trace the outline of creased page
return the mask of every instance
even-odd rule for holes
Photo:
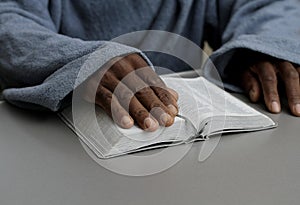
[[[179,96],[178,105],[179,103],[179,114],[190,120],[193,124],[196,129],[199,129],[199,125],[207,118],[213,116],[213,114],[216,110],[213,107],[213,101],[209,92],[201,77],[195,78],[181,78],[167,77],[163,77],[163,79],[168,86],[178,92]]]

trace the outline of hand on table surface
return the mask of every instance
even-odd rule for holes
[[[139,54],[131,54],[127,56],[114,59],[105,66],[106,68],[102,69],[93,75],[85,84],[85,99],[100,106],[107,114],[111,116],[118,125],[123,128],[130,128],[136,123],[139,127],[146,131],[155,131],[160,125],[168,127],[174,123],[174,119],[178,112],[177,99],[178,101],[178,94],[173,90],[167,87],[161,79],[145,61]],[[96,96],[93,100],[94,95],[91,91],[93,86],[97,86]]]
[[[299,81],[300,73],[300,67],[293,64],[287,61],[285,61],[268,57],[264,59],[264,55],[261,54],[260,60],[251,65],[247,69],[242,72],[239,84],[245,91],[249,96],[250,100],[253,102],[258,102],[261,97],[263,97],[266,106],[269,111],[273,113],[278,113],[281,111],[281,107],[280,98],[287,97],[289,108],[292,114],[296,116],[300,117],[300,79]],[[285,96],[279,95],[280,91],[282,85],[285,91]]]

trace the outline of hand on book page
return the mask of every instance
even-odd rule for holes
[[[85,85],[86,87],[85,97],[88,101],[99,105],[121,128],[131,128],[135,123],[144,130],[149,131],[156,131],[160,125],[167,127],[171,126],[174,122],[174,119],[178,112],[177,100],[178,96],[175,91],[167,87],[161,79],[145,61],[139,54],[132,54],[125,57],[114,59],[98,72],[91,77]],[[93,97],[94,93],[89,92],[93,86],[97,86],[97,91],[95,99]]]
[[[123,129],[118,127],[113,120],[99,107],[82,100],[78,105],[76,101],[71,106],[63,110],[61,116],[64,121],[79,136],[82,141],[88,145],[99,158],[108,158],[135,152],[162,147],[168,147],[180,144],[188,144],[200,140],[206,140],[210,136],[214,138],[211,142],[206,145],[201,153],[199,160],[205,159],[215,147],[218,141],[216,137],[223,133],[241,132],[262,130],[272,128],[277,125],[267,116],[257,111],[218,87],[214,85],[202,77],[189,79],[166,77],[161,77],[168,86],[175,89],[179,93],[180,97],[178,100],[179,113],[175,118],[173,125],[168,128],[161,126],[154,132],[145,132],[141,129],[135,126],[130,129]]]

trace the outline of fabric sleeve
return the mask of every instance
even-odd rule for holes
[[[57,27],[49,13],[47,0],[22,0],[16,1],[0,0],[0,83],[3,90],[2,94],[3,98],[11,103],[24,108],[39,109],[48,109],[53,111],[57,111],[62,107],[64,100],[75,88],[74,83],[78,78],[77,74],[88,58],[97,58],[97,62],[103,65],[114,57],[121,56],[132,53],[141,53],[138,49],[126,46],[122,44],[105,41],[86,41],[58,34]],[[95,65],[85,72],[80,72],[85,75],[80,77],[80,83],[87,79],[91,75],[99,68]],[[97,51],[97,55],[92,55]]]
[[[237,91],[241,91],[238,87],[228,83],[229,75],[234,75],[235,71],[231,68],[227,66],[234,54],[244,49],[259,52],[280,59],[286,60],[296,64],[300,64],[300,1],[296,0],[261,0],[257,1],[241,0],[228,0],[226,1],[218,0],[209,1],[207,6],[206,25],[207,39],[209,43],[215,50],[211,56],[212,61],[218,70],[221,77],[226,88]],[[216,79],[210,66],[204,67],[204,75],[208,78],[216,83],[221,84]]]

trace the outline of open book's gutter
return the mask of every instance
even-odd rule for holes
[[[179,114],[177,116],[183,119],[194,128],[196,135],[191,136],[184,141],[185,144],[193,142],[197,137],[200,140],[206,140],[209,138],[207,137],[202,135],[203,132],[208,123],[205,123],[204,126],[202,126],[201,130],[198,131],[198,130],[195,126],[188,118],[183,116]]]

